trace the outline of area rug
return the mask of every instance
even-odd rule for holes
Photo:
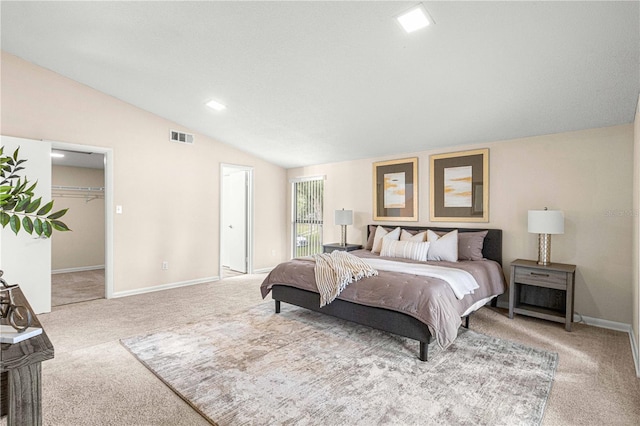
[[[122,344],[165,383],[213,424],[225,425],[304,424],[312,425],[435,424],[460,425],[537,425],[541,422],[558,361],[558,355],[463,329],[452,346],[443,351],[434,344],[430,345],[428,362],[418,361],[418,342],[285,304],[280,314],[275,314],[271,303],[259,305],[242,313],[208,318],[198,323],[122,340]]]

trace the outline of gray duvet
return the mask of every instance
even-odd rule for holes
[[[461,300],[456,298],[449,284],[440,279],[397,272],[382,271],[376,276],[366,278],[348,285],[337,298],[362,305],[377,307],[401,312],[416,318],[428,326],[431,333],[442,347],[448,347],[456,338],[461,316],[477,302],[502,294],[506,288],[505,280],[501,266],[496,262],[489,260],[480,261],[438,262],[422,262],[428,264],[463,269],[472,275],[480,287],[472,294],[464,296]],[[272,270],[261,285],[262,298],[267,296],[273,285],[285,285],[318,293],[314,273],[315,263],[312,258],[299,258],[282,263]],[[350,253],[363,258],[380,256],[367,250],[358,250]],[[382,258],[398,262],[417,263],[414,261],[396,258]]]

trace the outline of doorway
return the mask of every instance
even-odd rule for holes
[[[112,238],[111,191],[112,171],[111,150],[103,148],[54,142],[52,142],[52,198],[58,208],[69,208],[65,221],[74,232],[55,234],[52,239],[51,264],[51,295],[52,307],[110,297],[112,293],[112,273],[111,252]]]
[[[251,251],[252,243],[252,168],[244,166],[222,164],[221,171],[220,248],[220,277],[223,278],[250,273],[252,269],[252,255]]]

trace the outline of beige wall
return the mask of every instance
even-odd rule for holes
[[[575,310],[585,316],[629,324],[632,320],[632,279],[631,275],[632,215],[633,125],[620,126],[438,150],[292,169],[287,172],[289,178],[304,176],[326,175],[324,241],[339,241],[339,227],[333,225],[333,210],[341,208],[354,209],[354,225],[348,228],[349,242],[364,243],[367,223],[372,223],[372,161],[419,156],[419,225],[429,225],[429,155],[460,150],[485,147],[490,148],[490,222],[485,226],[503,229],[503,261],[506,268],[516,258],[537,259],[537,235],[527,233],[527,210],[547,207],[565,212],[565,234],[552,237],[552,261],[577,264]],[[474,227],[479,224],[448,223],[445,225]],[[444,226],[441,221],[433,226]]]
[[[93,198],[84,193],[73,191],[52,190],[52,197],[54,201],[56,211],[61,209],[68,208],[68,212],[61,220],[71,228],[73,232],[55,232],[52,237],[52,271],[80,268],[87,268],[104,266],[105,260],[105,212],[104,193],[100,194],[100,198]],[[52,186],[91,187],[96,188],[104,186],[104,170],[88,168],[60,166],[52,166]]]
[[[284,236],[286,229],[286,170],[199,134],[193,146],[168,142],[169,129],[188,130],[166,120],[2,51],[1,88],[2,113],[1,117],[2,134],[34,139],[41,139],[112,148],[114,160],[114,205],[123,205],[123,214],[114,216],[114,293],[219,276],[219,180],[221,162],[254,167],[254,231],[254,269],[270,268],[289,256]],[[170,270],[160,270],[163,259],[170,262]]]

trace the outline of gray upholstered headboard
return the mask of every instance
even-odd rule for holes
[[[469,232],[488,231],[484,241],[482,253],[483,253],[483,257],[496,261],[502,266],[502,229],[476,228],[446,228],[427,226],[416,226],[394,225],[379,225],[387,228],[394,228],[399,226],[404,229],[410,230],[423,231],[429,229],[436,231],[448,232],[456,229],[460,232]],[[367,236],[368,238],[371,226],[376,227],[380,224],[372,224],[367,227]]]

